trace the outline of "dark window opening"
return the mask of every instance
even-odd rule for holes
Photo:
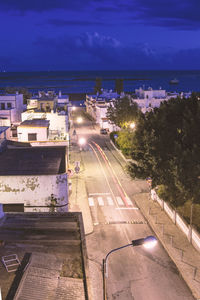
[[[5,110],[5,103],[1,103],[1,110]]]
[[[37,133],[28,133],[28,141],[37,141]]]

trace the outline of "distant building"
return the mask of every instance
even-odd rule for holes
[[[50,212],[52,208],[51,205],[53,200],[59,207],[54,211],[67,211],[68,209],[67,202],[68,204],[68,181],[66,171],[66,147],[30,147],[28,148],[19,148],[7,149],[0,153],[0,203],[5,204],[20,204],[24,206],[24,211],[43,211]]]
[[[23,94],[18,94],[18,92],[15,93],[17,94],[11,94],[1,95],[0,98],[0,126],[9,126],[19,124],[21,121],[21,114],[23,111]]]
[[[86,95],[86,103],[85,101],[86,107],[86,112],[91,115],[97,124],[102,128],[108,129],[109,131],[113,131],[113,124],[111,124],[106,116],[108,106],[112,103],[113,100],[120,97],[119,93],[113,92],[111,89],[110,91],[102,90],[102,94],[99,95],[98,93],[95,95]]]
[[[166,101],[170,99],[170,97],[168,97],[166,90],[161,89],[161,88],[157,90],[153,90],[150,86],[148,89],[144,89],[140,87],[140,88],[135,90],[135,97],[132,98],[132,101],[137,103],[138,106],[144,114],[145,113],[148,111],[151,111],[153,108],[158,107],[160,106],[161,102]]]
[[[48,112],[55,111],[60,108],[65,110],[66,111],[69,104],[69,96],[67,95],[62,95],[62,93],[60,90],[58,95],[53,91],[43,92],[45,91],[40,91],[39,90],[38,95],[34,96],[27,100],[27,109],[36,109],[42,112]]]
[[[166,90],[161,89],[161,88],[157,90],[153,90],[152,88],[148,88],[147,90],[143,89],[140,87],[140,88],[135,90],[135,97],[132,98],[132,101],[137,103],[142,112],[144,113],[151,110],[156,107],[159,107],[160,105],[163,101],[167,101],[172,98],[176,98],[179,97],[184,98],[182,97],[188,98],[191,96],[191,92],[188,93],[166,92]]]

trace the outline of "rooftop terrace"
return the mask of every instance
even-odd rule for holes
[[[81,213],[7,213],[0,221],[0,257],[15,254],[17,255],[21,263],[17,270],[13,272],[7,272],[6,268],[2,265],[0,269],[0,279],[3,299],[9,300],[18,299],[30,300],[34,299],[41,300],[50,299],[61,300],[67,299],[74,300],[82,300],[87,299],[87,289],[84,281],[85,275],[85,262],[86,254],[84,238],[84,232]]]

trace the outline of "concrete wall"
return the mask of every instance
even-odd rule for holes
[[[25,206],[45,206],[50,205],[51,201],[51,193],[58,199],[57,205],[62,205],[68,203],[67,174],[61,174],[57,175],[50,175],[28,176],[0,176],[0,203],[4,204],[15,203],[24,203]],[[25,211],[50,211],[50,208],[39,208],[25,208]],[[68,206],[64,206],[63,208],[57,208],[56,211],[67,211]]]

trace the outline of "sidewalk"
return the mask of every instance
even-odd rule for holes
[[[189,242],[186,236],[182,232],[171,220],[156,201],[149,200],[149,193],[144,193],[135,196],[134,199],[138,207],[143,215],[146,219],[153,230],[168,253],[168,254],[176,265],[181,275],[191,290],[193,295],[196,299],[200,299],[200,254]]]
[[[88,198],[83,174],[84,170],[83,165],[81,159],[81,153],[78,146],[76,144],[72,144],[71,147],[69,168],[73,170],[75,166],[75,162],[78,161],[80,162],[80,171],[77,175],[74,171],[74,175],[69,179],[70,184],[71,183],[69,186],[69,211],[72,212],[82,212],[85,233],[86,235],[93,232],[93,224],[91,216],[88,202]]]

